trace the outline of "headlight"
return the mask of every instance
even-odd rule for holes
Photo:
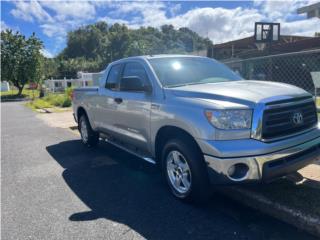
[[[231,109],[233,110],[207,110],[205,111],[205,115],[210,123],[215,127],[217,128],[226,130],[231,129],[250,129],[251,127],[252,114],[252,110],[247,109],[239,110],[241,109],[237,110]]]

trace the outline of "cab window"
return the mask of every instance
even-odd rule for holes
[[[119,78],[121,71],[121,64],[117,64],[117,65],[112,66],[108,74],[106,82],[106,88],[112,90],[118,90],[119,88]]]
[[[143,85],[150,85],[148,79],[146,72],[144,68],[140,63],[134,62],[130,62],[125,65],[122,78],[128,77],[132,77],[135,76],[139,77],[142,81]]]

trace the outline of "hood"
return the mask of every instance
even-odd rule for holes
[[[261,81],[245,80],[241,80],[242,81],[223,82],[192,85],[183,86],[169,89],[174,95],[182,97],[196,98],[205,99],[211,99],[234,102],[239,103],[248,103],[271,102],[271,101],[287,99],[298,97],[311,95],[302,89],[288,84],[272,82]]]

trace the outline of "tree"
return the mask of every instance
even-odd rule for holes
[[[176,29],[171,25],[163,25],[160,29],[152,27],[141,27],[137,29],[129,29],[126,25],[116,23],[110,26],[104,22],[97,22],[97,23],[81,27],[68,33],[66,48],[60,53],[57,59],[58,64],[56,76],[65,77],[74,77],[78,71],[100,71],[105,68],[108,63],[121,58],[140,55],[149,55],[171,53],[183,54],[206,49],[208,45],[212,44],[209,39],[201,37],[195,32],[187,28]]]
[[[1,32],[1,79],[11,82],[14,86],[18,88],[18,95],[21,95],[23,89],[26,83],[31,82],[39,82],[41,78],[43,57],[40,52],[43,47],[42,42],[36,37],[34,33],[27,39],[23,35],[18,32],[14,33],[10,30],[6,30]]]
[[[43,69],[45,69],[44,73],[43,71],[44,79],[54,78],[57,78],[58,74],[58,72],[59,62],[57,58],[44,58],[43,67]]]
[[[68,33],[67,42],[67,46],[64,50],[60,56],[70,58],[85,57],[86,59],[90,59],[98,57],[98,56],[105,55],[108,47],[110,45],[108,37],[108,25],[104,22],[97,22],[97,23],[90,25],[85,26],[75,30]]]
[[[130,32],[127,26],[123,24],[120,24],[116,23],[110,27],[109,32],[110,40],[110,44],[108,49],[108,53],[110,53],[112,57],[112,60],[110,56],[110,61],[120,59],[124,57],[127,57],[126,54],[128,48],[130,44]]]

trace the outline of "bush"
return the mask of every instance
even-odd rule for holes
[[[72,104],[71,100],[68,96],[67,99],[66,97],[62,103],[62,107],[70,107]]]
[[[66,88],[65,91],[66,96],[68,96],[71,100],[73,89],[74,88],[68,87],[70,88]]]
[[[42,99],[37,99],[35,100],[28,103],[27,102],[27,106],[32,107],[30,108],[36,109],[49,108],[53,107],[50,103]]]
[[[49,94],[43,98],[44,100],[45,101],[56,107],[70,107],[71,105],[71,98],[66,94]]]
[[[50,94],[40,99],[40,98],[30,102],[27,105],[34,109],[50,108],[55,107],[59,107],[63,108],[70,107],[72,103],[71,102],[71,96],[70,98],[68,94],[67,96],[67,90],[65,94]]]

